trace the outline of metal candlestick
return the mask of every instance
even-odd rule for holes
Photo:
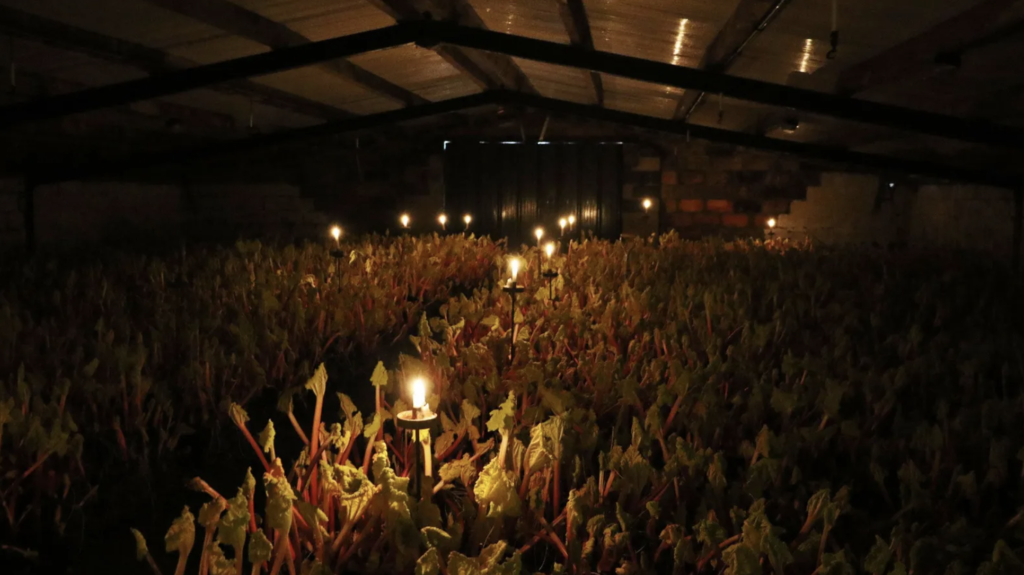
[[[413,478],[415,485],[411,487],[412,492],[419,491],[421,498],[427,497],[424,478],[433,478],[432,469],[433,465],[430,436],[430,431],[438,419],[438,416],[430,411],[429,406],[425,406],[401,412],[397,416],[397,426],[401,429],[411,432],[415,442],[421,444],[413,449],[413,465],[416,472]],[[422,466],[420,461],[420,448],[422,448]],[[422,476],[419,472],[422,467]]]
[[[510,338],[510,361],[514,361],[515,345],[515,323],[516,301],[516,294],[525,291],[524,287],[517,284],[515,280],[510,279],[509,282],[501,289],[510,294],[511,302],[510,325],[511,323]]]
[[[543,273],[543,277],[547,279],[549,287],[549,298],[551,301],[555,301],[555,298],[553,294],[553,280],[560,276],[559,272],[558,272],[553,269],[549,269]]]

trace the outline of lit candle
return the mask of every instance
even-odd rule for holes
[[[510,259],[509,265],[510,267],[511,279],[513,283],[516,281],[518,272],[520,267],[520,259],[515,257]]]
[[[576,218],[574,215],[570,215],[567,220],[570,227],[570,228],[574,227],[574,226],[576,222]]]
[[[340,238],[342,234],[342,229],[336,225],[331,228],[330,232],[331,236],[336,240],[336,246],[340,248]]]
[[[564,217],[559,219],[560,235],[563,235],[564,233],[565,228],[568,224],[568,220]]]
[[[417,377],[411,381],[412,408],[415,414],[426,405],[426,381],[421,377]]]
[[[545,246],[544,250],[549,259],[550,258],[552,257],[555,250],[555,246],[554,242],[550,242],[545,245]]]
[[[538,246],[540,242],[544,235],[544,231],[542,227],[537,227],[534,232],[535,237],[537,238],[538,244]]]
[[[767,220],[767,224],[769,228],[773,229],[776,225],[776,222],[775,218],[771,218]]]
[[[440,214],[438,217],[438,221],[441,225],[443,230],[447,229],[446,228],[447,216],[444,214]]]
[[[400,222],[403,228],[408,228],[410,223],[410,216],[407,214],[403,213],[400,217]]]
[[[646,213],[647,212],[648,212],[651,207],[652,207],[653,203],[651,199],[649,198],[644,198],[642,202],[642,205]]]
[[[468,214],[464,215],[463,220],[467,229],[468,229],[469,226],[472,220],[472,216]]]

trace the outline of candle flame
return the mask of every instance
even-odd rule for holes
[[[519,258],[512,258],[509,263],[511,275],[512,280],[515,281],[520,267],[520,262]]]
[[[333,238],[337,241],[339,240],[342,234],[342,229],[336,225],[331,228],[330,233]]]
[[[576,217],[574,215],[570,215],[569,217],[568,215],[568,224],[573,227],[576,221]]]
[[[564,231],[564,229],[569,221],[564,217],[560,218],[558,223],[559,223],[560,228]]]
[[[467,226],[471,223],[472,219],[472,215],[467,214],[463,216],[463,220]]]
[[[644,198],[642,202],[643,207],[646,211],[650,209],[652,207],[653,203],[651,199],[649,198]]]
[[[412,405],[413,409],[422,409],[426,404],[426,381],[421,377],[417,377],[411,381],[411,385]]]
[[[769,228],[773,228],[776,226],[776,222],[775,218],[770,218],[767,222],[767,224]]]
[[[410,216],[407,214],[403,213],[400,217],[400,221],[402,226],[407,228],[409,226],[410,220]]]
[[[441,225],[445,227],[447,220],[447,216],[444,214],[442,214],[438,216],[438,220]]]
[[[545,245],[544,250],[546,254],[549,258],[552,257],[552,256],[555,251],[555,246],[554,242],[550,242]]]
[[[534,232],[535,237],[537,238],[538,242],[541,240],[544,235],[544,231],[542,227],[537,227]]]

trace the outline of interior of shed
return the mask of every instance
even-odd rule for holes
[[[1024,0],[0,0],[0,573],[374,574],[665,573],[696,575],[1015,575],[1024,572],[1024,433],[1024,299],[1020,298],[1024,213]]]

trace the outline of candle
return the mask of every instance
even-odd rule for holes
[[[651,199],[649,198],[644,198],[642,202],[642,205],[646,213],[647,212],[648,212],[651,207],[652,207],[653,203]]]
[[[567,219],[570,228],[575,226],[576,218],[574,215],[570,215]]]
[[[472,216],[468,214],[464,215],[463,220],[467,229],[468,229],[469,226],[472,220]]]
[[[832,5],[832,31],[838,30],[838,0],[833,0]]]
[[[567,226],[568,221],[565,217],[561,217],[558,222],[560,229],[560,235],[564,235],[564,231],[566,226]]]
[[[520,266],[520,259],[515,257],[510,260],[509,265],[510,267],[511,279],[513,283],[516,281],[517,276]]]
[[[330,232],[331,236],[335,239],[336,246],[340,248],[340,238],[342,234],[342,229],[336,225],[331,228]]]
[[[776,222],[775,218],[771,218],[767,220],[767,224],[769,228],[773,228],[776,226]]]
[[[400,222],[403,228],[408,228],[410,223],[410,216],[407,214],[403,213],[400,217]]]
[[[544,250],[549,259],[552,257],[555,250],[555,246],[554,242],[548,242],[550,243],[546,244]]]
[[[544,231],[542,227],[538,227],[534,230],[534,234],[537,239],[539,246],[541,239],[542,239],[544,235]]]
[[[411,381],[412,407],[415,413],[426,405],[426,381],[421,377],[417,377]]]
[[[441,225],[443,230],[445,230],[446,229],[447,217],[445,214],[440,214],[438,217],[438,221]]]

